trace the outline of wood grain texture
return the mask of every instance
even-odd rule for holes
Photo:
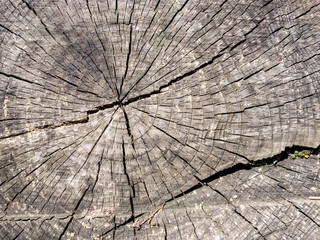
[[[309,200],[307,196],[319,196],[319,158],[315,156],[307,159],[287,159],[284,153],[293,147],[317,148],[320,144],[320,64],[319,1],[267,0],[242,1],[140,0],[0,0],[0,239],[234,239],[315,239],[320,235],[319,200]],[[279,164],[257,167],[266,158],[273,164],[278,154],[282,154]],[[151,222],[140,225],[152,212]],[[155,212],[164,203],[164,208]]]

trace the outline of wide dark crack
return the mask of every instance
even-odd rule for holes
[[[287,159],[288,159],[289,155],[296,151],[300,151],[303,149],[307,149],[311,150],[314,155],[319,154],[320,148],[320,144],[317,148],[313,148],[300,146],[296,146],[288,147],[280,153],[274,156],[268,158],[255,161],[251,161],[247,164],[239,163],[229,168],[220,171],[208,177],[203,179],[199,179],[198,177],[194,176],[198,181],[199,183],[191,187],[180,194],[176,195],[169,199],[164,201],[163,205],[179,199],[193,192],[198,189],[209,186],[213,190],[223,197],[226,201],[234,207],[234,212],[238,215],[254,228],[257,233],[265,240],[264,236],[254,224],[250,221],[238,211],[234,205],[229,201],[229,199],[216,189],[214,189],[208,184],[211,182],[225,176],[232,175],[238,172],[243,170],[248,171],[255,169],[260,168],[264,166],[277,167],[277,164]],[[116,227],[121,227],[134,222],[133,215],[131,218],[120,224]],[[136,219],[147,213],[140,213],[134,217]],[[305,213],[295,205],[294,205],[302,214],[306,215]],[[112,229],[107,231],[104,235],[112,231]],[[309,219],[311,217],[307,216]]]
[[[11,135],[2,138],[8,138],[25,134],[33,131],[36,129],[52,129],[68,125],[73,125],[85,123],[89,122],[89,115],[95,114],[99,112],[107,109],[111,109],[117,106],[121,108],[124,114],[126,121],[129,137],[133,139],[129,124],[129,120],[125,111],[124,106],[125,106],[140,100],[152,97],[154,95],[161,93],[164,88],[167,88],[176,83],[196,73],[202,69],[214,63],[214,61],[222,56],[224,52],[230,46],[226,46],[228,47],[223,48],[219,53],[210,60],[204,63],[198,67],[193,70],[186,73],[171,80],[166,84],[161,86],[158,90],[153,91],[147,94],[143,94],[139,96],[129,99],[125,101],[125,97],[126,98],[130,91],[128,91],[126,95],[122,97],[122,99],[109,103],[95,107],[87,111],[87,117],[85,118],[72,121],[61,122],[56,124],[45,125],[28,131],[25,131],[15,135]],[[1,73],[7,77],[11,77],[25,82],[32,83],[32,81],[11,74]],[[120,92],[118,92],[118,96],[120,99]],[[133,140],[132,141],[132,145],[134,146]],[[130,53],[128,56],[129,57]]]
[[[199,182],[198,184],[191,187],[179,194],[165,201],[167,203],[182,197],[192,192],[205,186],[209,183],[219,178],[234,174],[240,171],[246,170],[246,171],[268,165],[276,167],[278,163],[283,161],[288,158],[290,154],[296,151],[300,151],[303,149],[310,149],[314,155],[318,154],[320,149],[320,145],[316,148],[312,148],[300,146],[296,146],[288,147],[280,153],[274,156],[267,158],[255,161],[249,160],[247,164],[239,163],[229,168],[220,171],[204,179],[200,179],[196,176],[194,176]]]
[[[315,201],[303,199],[304,195],[318,196],[319,173],[300,159],[290,162],[290,153],[308,148],[316,155],[320,150],[297,146],[282,148],[296,143],[312,146],[319,141],[318,90],[318,71],[315,67],[318,56],[317,22],[312,20],[319,9],[320,3],[303,5],[298,1],[283,2],[274,0],[252,1],[240,4],[236,1],[224,0],[219,2],[183,0],[174,4],[169,1],[67,1],[42,3],[29,0],[9,1],[2,6],[0,29],[4,32],[1,47],[2,63],[0,73],[1,133],[1,200],[4,204],[1,219],[1,238],[16,239],[37,236],[49,239],[53,236],[63,239],[71,236],[90,237],[100,235],[116,238],[133,238],[158,236],[167,239],[194,237],[200,239],[212,230],[205,225],[207,220],[227,226],[221,237],[240,236],[236,228],[229,230],[228,226],[246,227],[258,238],[266,238],[265,229],[272,231],[277,217],[291,227],[298,221],[286,222],[276,211],[266,214],[260,208],[260,196],[273,199],[262,199],[263,204],[275,206],[292,205],[291,209],[319,229],[319,222],[313,217],[318,215]],[[152,219],[161,223],[153,226],[152,233],[134,227],[158,201],[169,203],[169,208]],[[222,195],[222,204],[235,218],[218,220],[215,198],[210,198],[210,193]],[[251,160],[249,156],[267,156],[282,150],[282,152],[266,159]],[[253,216],[244,211],[253,206],[257,209]],[[268,224],[266,215],[277,216]],[[207,219],[199,219],[205,207]],[[313,164],[318,165],[316,157],[312,157]],[[285,215],[288,209],[280,209]]]
[[[126,177],[128,186],[130,187],[130,195],[129,199],[131,211],[131,216],[129,220],[134,222],[135,220],[135,207],[133,201],[134,196],[135,198],[135,191],[134,187],[130,178],[130,176],[127,170],[126,156],[124,140],[123,139],[122,146],[122,155],[123,153],[122,162],[123,166],[124,174]],[[135,230],[134,228],[134,232],[135,234]]]
[[[120,105],[121,110],[122,109],[126,123],[127,132],[129,137],[130,137],[132,147],[135,151],[134,138],[132,134],[132,131],[130,125],[129,119],[126,111],[124,106],[122,105]]]

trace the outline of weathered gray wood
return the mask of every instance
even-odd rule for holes
[[[300,1],[260,0],[250,1],[175,1],[157,0],[147,1],[101,0],[87,1],[47,0],[40,1],[18,0],[1,0],[0,10],[0,239],[89,239],[94,238],[137,239],[212,239],[212,235],[219,239],[315,239],[319,234],[319,201],[300,198],[307,196],[319,196],[319,159],[297,160],[288,159],[275,166],[249,169],[255,161],[272,157],[294,146],[317,148],[320,144],[320,133],[319,18],[320,1],[316,0]],[[165,202],[164,210],[155,213],[152,227],[145,222],[139,229],[139,224]],[[207,185],[199,187],[200,181],[211,180]],[[226,176],[219,181],[215,176]]]

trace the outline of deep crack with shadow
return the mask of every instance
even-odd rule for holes
[[[281,162],[288,158],[290,154],[294,153],[296,151],[306,150],[311,150],[314,155],[319,154],[320,149],[320,145],[316,148],[314,148],[299,146],[286,147],[285,150],[278,154],[271,157],[255,161],[250,160],[250,162],[245,164],[239,163],[233,166],[220,171],[204,179],[200,179],[196,176],[194,176],[199,182],[198,184],[191,187],[179,194],[165,201],[167,203],[177,199],[205,186],[209,183],[221,177],[227,176],[243,170],[249,170],[257,168],[268,165],[276,167],[277,163]]]

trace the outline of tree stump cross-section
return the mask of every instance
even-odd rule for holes
[[[296,149],[317,149],[320,144],[320,43],[320,2],[316,0],[297,1],[265,0],[242,1],[230,0],[179,0],[175,1],[161,0],[0,0],[0,239],[317,239],[320,234],[320,192],[319,155],[315,154],[309,158],[290,158],[287,153]]]

